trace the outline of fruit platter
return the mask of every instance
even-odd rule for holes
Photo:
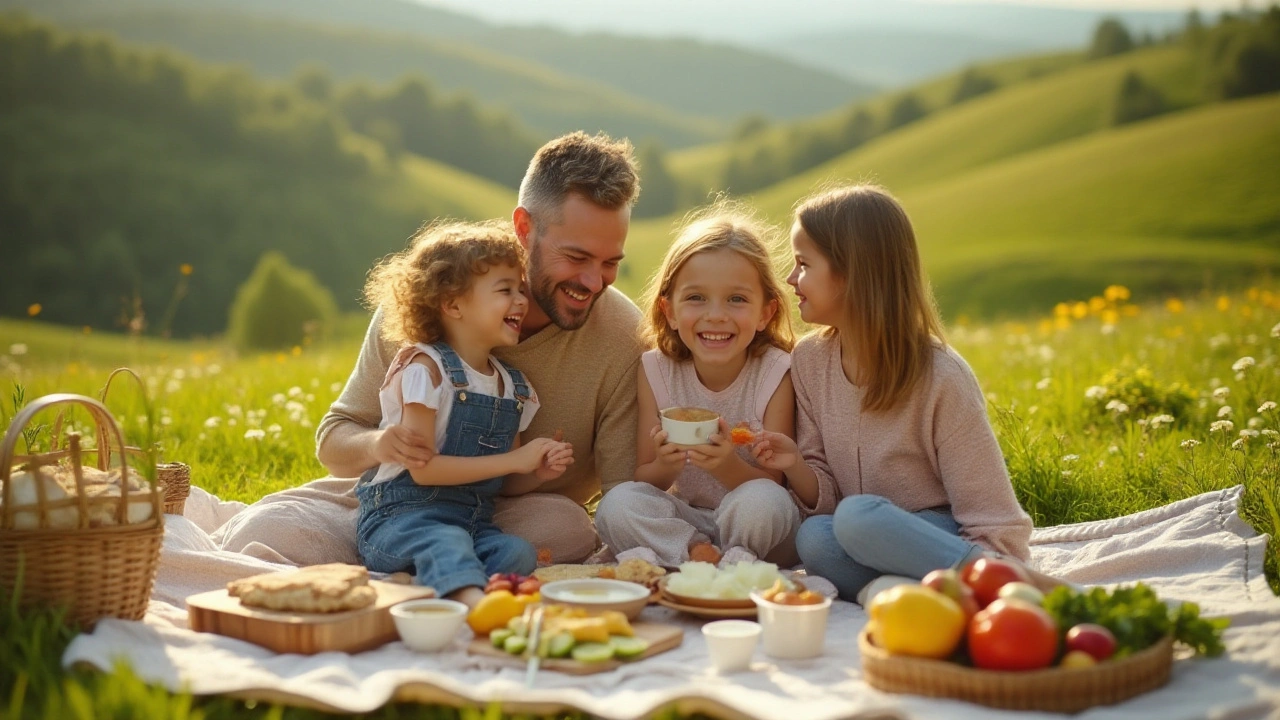
[[[1195,653],[1212,656],[1222,653],[1221,634],[1228,620],[1201,618],[1194,602],[1171,608],[1146,585],[1081,591],[1062,585],[1043,595],[1016,564],[985,557],[960,569],[937,570],[917,584],[901,585],[879,593],[868,605],[869,623],[858,639],[867,684],[884,691],[959,699],[1001,709],[1077,712],[1095,706],[1113,704],[1165,685],[1170,678],[1175,642]]]

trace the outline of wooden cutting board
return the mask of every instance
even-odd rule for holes
[[[225,588],[192,596],[187,599],[190,629],[249,641],[280,653],[313,654],[326,651],[359,652],[375,648],[399,638],[389,607],[405,600],[434,597],[434,590],[427,587],[370,581],[377,592],[375,605],[361,609],[335,613],[304,613],[263,609],[244,606],[239,598],[229,596]]]
[[[596,663],[586,663],[564,658],[543,658],[540,664],[541,669],[559,671],[567,674],[582,675],[611,671],[625,664],[633,663],[680,646],[683,640],[684,630],[680,627],[661,623],[633,622],[632,627],[636,636],[648,641],[649,645],[645,652],[636,658],[629,660],[612,660]],[[527,659],[521,656],[513,655],[493,646],[488,637],[479,637],[474,639],[468,648],[468,653],[508,660],[512,665],[523,666],[527,664]]]

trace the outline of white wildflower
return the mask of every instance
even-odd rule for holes
[[[186,377],[186,373],[184,369],[180,368],[175,368],[172,372],[173,379],[181,381]]]
[[[1212,349],[1216,349],[1231,342],[1231,337],[1225,333],[1220,333],[1220,334],[1213,336],[1209,339],[1210,346]]]
[[[233,416],[239,416],[243,414],[242,406],[236,405],[225,405],[224,408],[228,415]]]
[[[1105,386],[1095,385],[1086,389],[1085,394],[1086,398],[1094,400],[1101,399],[1107,395],[1107,389]]]
[[[1225,406],[1220,407],[1217,413],[1217,417],[1222,418],[1227,417],[1231,415],[1233,411],[1232,407],[1228,405],[1223,405]]]
[[[1120,452],[1120,448],[1116,445],[1109,446],[1108,451],[1111,454],[1117,454]]]
[[[10,345],[9,350],[9,354],[15,356],[21,356],[27,354],[28,350],[28,346],[24,343],[15,343]]]
[[[1065,478],[1069,478],[1072,474],[1072,470],[1062,470],[1061,472],[1061,476]]]
[[[1129,411],[1129,406],[1119,400],[1113,399],[1106,404],[1105,408],[1108,410],[1113,410],[1118,414],[1123,414]]]
[[[1246,439],[1258,437],[1261,433],[1257,430],[1251,429],[1244,429],[1239,432],[1239,437]]]
[[[1037,413],[1039,409],[1037,405],[1033,405],[1028,407],[1027,411],[1029,415],[1033,415]]]
[[[238,422],[236,418],[232,417],[233,418],[228,418],[227,423],[229,427],[235,426],[239,423]]]
[[[1229,420],[1220,420],[1212,423],[1211,424],[1209,429],[1211,433],[1216,432],[1222,432],[1224,433],[1234,431],[1234,423]]]
[[[1237,450],[1242,450],[1245,445],[1245,439],[1238,439],[1231,443],[1231,448]]]
[[[169,379],[166,384],[165,391],[170,394],[175,393],[181,389],[182,385],[181,381],[176,379]]]
[[[1200,444],[1200,441],[1193,439],[1188,439],[1180,442],[1180,447],[1186,450],[1190,450],[1194,448]]]
[[[265,431],[259,428],[245,430],[244,437],[245,439],[254,440],[259,440],[265,437]]]
[[[272,401],[274,405],[280,406],[284,405],[288,398],[282,393],[275,393],[272,397]]]
[[[1280,431],[1273,429],[1268,428],[1260,431],[1261,434],[1266,437],[1280,438]]]
[[[1256,428],[1261,426],[1264,422],[1261,417],[1255,417],[1248,419],[1247,426],[1250,428]]]
[[[162,415],[160,419],[160,424],[165,425],[169,425],[173,422],[171,416],[167,415]]]
[[[220,365],[216,364],[211,364],[206,368],[206,372],[211,375],[216,375],[220,373],[222,369]]]
[[[297,397],[301,396],[304,392],[301,387],[293,386],[287,391],[289,397]]]
[[[1078,460],[1079,456],[1076,454],[1068,454],[1061,458],[1062,462],[1067,463],[1072,463]]]
[[[216,428],[222,423],[222,418],[218,416],[211,416],[204,421],[203,426],[210,429]]]
[[[309,402],[313,402],[315,399],[315,395],[312,393],[308,393],[304,396],[304,400],[309,403]]]
[[[1230,389],[1224,386],[1222,387],[1218,387],[1211,392],[1214,399],[1220,402],[1224,402],[1230,393]]]
[[[341,382],[333,382],[329,388],[331,393],[337,393],[341,391],[343,386]]]
[[[1045,377],[1038,381],[1035,386],[1037,390],[1045,390],[1050,386],[1051,382],[1051,378]]]
[[[1146,427],[1149,421],[1145,418],[1140,418],[1142,419],[1137,420],[1137,425],[1140,427]]]
[[[197,437],[197,439],[202,441],[206,439],[206,434],[204,433],[199,433]]]
[[[1260,414],[1264,414],[1272,411],[1276,409],[1277,403],[1273,401],[1265,401],[1258,407],[1257,412]]]
[[[1109,335],[1114,333],[1117,327],[1113,324],[1103,324],[1100,329],[1101,333],[1105,335]]]
[[[1171,424],[1175,422],[1175,418],[1173,416],[1166,414],[1162,414],[1150,418],[1149,422],[1150,428],[1157,429],[1162,426]]]
[[[1250,368],[1255,366],[1256,362],[1254,358],[1250,356],[1244,356],[1237,360],[1232,366],[1232,370],[1238,373],[1243,372]]]
[[[1280,323],[1278,323],[1270,330],[1270,336],[1274,338],[1280,338]]]
[[[274,435],[279,435],[282,431],[282,427],[278,424],[272,424],[265,430]]]

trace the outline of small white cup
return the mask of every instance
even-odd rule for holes
[[[422,599],[403,602],[391,607],[390,611],[400,637],[410,649],[420,652],[437,652],[448,646],[457,635],[469,610],[465,604],[447,599]]]
[[[766,600],[758,593],[752,593],[751,597],[757,606],[759,621],[762,627],[763,649],[766,655],[780,659],[803,659],[817,657],[823,654],[825,635],[831,600],[825,597],[821,603],[806,605],[783,605]]]
[[[660,420],[662,429],[667,432],[667,442],[678,445],[690,446],[707,444],[711,436],[719,430],[719,416],[710,411],[697,408],[673,407],[660,410]],[[679,411],[698,411],[716,415],[709,420],[689,421],[675,419],[668,417],[668,413],[675,413]]]
[[[703,635],[706,640],[712,664],[721,673],[737,672],[748,668],[762,632],[761,625],[755,622],[743,620],[721,620],[705,624],[702,628]]]

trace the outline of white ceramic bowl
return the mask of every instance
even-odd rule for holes
[[[614,579],[598,578],[585,578],[549,582],[541,586],[540,591],[544,602],[566,605],[594,611],[615,610],[623,613],[630,619],[634,620],[648,603],[650,595],[649,588],[639,584]]]
[[[400,637],[409,648],[421,652],[437,652],[448,646],[459,633],[469,608],[463,603],[445,599],[418,599],[400,603],[392,606],[390,611]]]
[[[668,433],[667,442],[679,445],[693,446],[707,444],[711,436],[719,430],[719,416],[711,411],[698,408],[681,407],[665,408],[660,411],[660,421],[662,429]],[[690,411],[714,414],[711,419],[696,421],[687,421],[675,419],[668,417],[668,413],[676,413],[680,411]]]
[[[753,654],[762,634],[762,627],[758,622],[730,619],[711,622],[702,626],[702,633],[706,641],[712,664],[721,673],[737,672],[748,668]]]
[[[826,627],[831,603],[831,598],[824,598],[822,603],[806,605],[784,605],[765,600],[759,592],[751,593],[751,598],[757,605],[759,622],[762,627],[762,641],[765,654],[778,659],[801,659],[817,657],[823,654]]]

